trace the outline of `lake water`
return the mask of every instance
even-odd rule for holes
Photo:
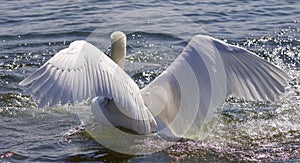
[[[138,2],[112,1],[99,2],[94,0],[83,1],[79,0],[54,2],[43,0],[30,0],[26,1],[1,1],[0,31],[0,162],[50,162],[79,161],[128,162],[170,162],[178,160],[184,162],[272,161],[280,162],[289,161],[300,162],[300,2],[296,0],[236,1],[220,0],[199,2],[195,1],[184,2],[176,1],[142,1]],[[219,120],[214,130],[205,140],[181,140],[165,150],[147,155],[137,156],[126,155],[114,152],[98,143],[85,131],[77,114],[72,107],[61,107],[38,109],[28,96],[24,94],[25,88],[17,84],[55,54],[59,50],[67,47],[70,42],[80,39],[84,39],[96,43],[102,51],[109,52],[109,34],[114,30],[122,30],[126,32],[128,39],[128,50],[126,68],[126,72],[130,74],[141,88],[148,83],[164,70],[178,55],[191,37],[196,34],[207,34],[214,37],[246,48],[284,69],[291,77],[287,92],[283,94],[281,99],[275,103],[245,101],[233,98],[227,99],[219,115]]]

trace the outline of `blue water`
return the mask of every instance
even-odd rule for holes
[[[29,1],[1,1],[0,28],[0,157],[0,162],[61,162],[65,161],[142,162],[167,162],[178,161],[201,162],[260,161],[269,162],[300,161],[300,27],[300,2],[296,0],[236,1],[223,1],[219,0],[199,2],[195,1],[182,2],[178,1],[143,1],[137,2],[115,1],[84,1],[78,0],[68,1],[27,0]],[[214,131],[204,140],[181,140],[171,147],[159,152],[148,155],[138,156],[133,156],[116,153],[104,147],[93,139],[84,129],[75,111],[71,108],[53,108],[37,109],[35,103],[31,101],[29,96],[23,94],[25,89],[17,84],[55,54],[59,50],[67,47],[70,42],[80,39],[85,39],[92,42],[98,39],[100,49],[109,52],[109,34],[116,29],[121,29],[126,32],[128,39],[128,50],[126,70],[134,79],[140,87],[146,85],[165,69],[176,57],[192,36],[199,33],[210,35],[236,45],[244,47],[256,53],[261,57],[277,65],[283,69],[292,77],[286,92],[278,102],[274,103],[245,101],[233,98],[227,99],[219,115],[220,119]]]

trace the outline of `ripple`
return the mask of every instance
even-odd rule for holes
[[[28,1],[2,1],[1,6],[4,14],[0,19],[0,44],[1,48],[0,57],[0,124],[1,134],[0,161],[7,162],[32,162],[95,161],[112,162],[116,161],[125,162],[129,161],[134,162],[157,161],[169,162],[173,161],[184,162],[216,162],[225,161],[245,162],[292,161],[299,162],[300,150],[300,130],[299,126],[300,122],[300,57],[299,1],[295,0],[285,1],[215,1],[198,2],[194,1],[184,2],[141,1],[135,5],[131,2],[122,2],[118,3],[91,1],[62,1],[30,0]],[[18,86],[18,82],[41,65],[58,51],[68,46],[71,41],[85,38],[98,26],[107,20],[122,13],[140,8],[154,8],[158,6],[165,10],[175,11],[187,17],[215,37],[228,40],[229,43],[244,47],[256,53],[261,57],[284,69],[292,77],[287,91],[277,103],[263,102],[254,102],[229,97],[222,107],[224,110],[219,112],[221,118],[216,128],[207,139],[201,141],[189,140],[181,140],[168,149],[148,156],[133,156],[116,153],[100,145],[78,125],[79,121],[75,112],[69,106],[43,109],[37,109],[35,103],[31,102],[30,97],[22,95],[23,87]],[[180,39],[173,35],[157,32],[145,32],[141,31],[127,34],[129,44],[127,48],[129,53],[126,59],[131,67],[127,66],[126,70],[141,88],[156,78],[177,56],[185,45],[187,40]],[[173,29],[174,25],[170,24],[166,27],[174,34],[180,30],[193,33],[201,33],[202,31],[191,31],[192,28],[186,28],[182,25]],[[160,16],[174,22],[178,21],[173,17],[166,17]],[[109,26],[103,26],[100,31],[111,30]],[[110,46],[104,46],[100,48],[106,49]],[[123,26],[131,23],[126,21]],[[153,145],[158,145],[150,141]]]

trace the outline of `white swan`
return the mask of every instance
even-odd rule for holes
[[[35,100],[39,100],[39,108],[46,105],[53,106],[60,102],[62,104],[80,102],[92,97],[92,108],[95,118],[99,117],[97,111],[101,110],[110,122],[117,126],[122,126],[144,134],[159,130],[165,127],[173,134],[180,137],[197,132],[205,119],[219,107],[227,96],[235,96],[252,100],[276,100],[281,93],[285,91],[285,87],[289,78],[283,71],[257,56],[251,52],[239,47],[230,45],[226,43],[208,36],[199,35],[194,36],[175,61],[160,75],[146,87],[140,90],[134,81],[123,71],[126,49],[126,35],[118,30],[111,35],[112,50],[111,59],[96,47],[85,41],[73,41],[69,47],[60,51],[42,66],[21,82],[22,86],[31,85],[27,92],[31,94]]]

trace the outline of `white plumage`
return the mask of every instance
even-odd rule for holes
[[[209,121],[215,111],[224,101],[226,97],[233,96],[253,100],[268,100],[273,101],[277,99],[279,95],[285,91],[285,87],[289,78],[283,71],[266,61],[258,57],[253,53],[242,48],[234,46],[208,36],[196,35],[192,39],[175,61],[159,76],[142,90],[142,94],[146,105],[152,112],[159,112],[158,119],[164,122],[162,127],[167,126],[175,136],[184,137],[196,137],[204,123]]]
[[[150,131],[151,123],[155,123],[154,119],[149,111],[145,106],[138,87],[134,81],[115,63],[99,49],[84,40],[72,42],[69,47],[69,48],[61,50],[41,67],[21,82],[20,85],[26,85],[31,84],[31,87],[26,91],[36,99],[41,99],[39,103],[39,107],[42,107],[48,104],[53,106],[60,102],[62,105],[68,102],[74,103],[78,102],[99,96],[103,96],[112,99],[123,107],[122,113],[128,115],[135,120],[142,120],[140,124],[136,124],[139,130],[143,130]]]
[[[27,92],[31,94],[35,100],[39,100],[39,108],[48,105],[53,106],[60,102],[62,104],[80,102],[89,98],[93,100],[92,108],[96,118],[99,117],[97,111],[101,110],[104,114],[114,125],[118,125],[132,129],[140,133],[149,133],[153,131],[162,132],[164,127],[176,136],[182,137],[199,132],[203,124],[224,101],[227,96],[234,96],[252,100],[276,100],[280,94],[284,92],[289,78],[283,71],[252,53],[242,48],[234,46],[208,36],[198,35],[193,38],[176,60],[159,76],[141,91],[136,84],[121,68],[124,63],[124,54],[117,58],[118,65],[97,48],[86,41],[73,41],[69,47],[60,51],[36,71],[21,82],[22,86],[31,85]],[[117,44],[114,48],[115,53],[125,53],[126,36],[120,32],[116,32],[118,37],[112,37]],[[118,42],[119,38],[124,41]]]

